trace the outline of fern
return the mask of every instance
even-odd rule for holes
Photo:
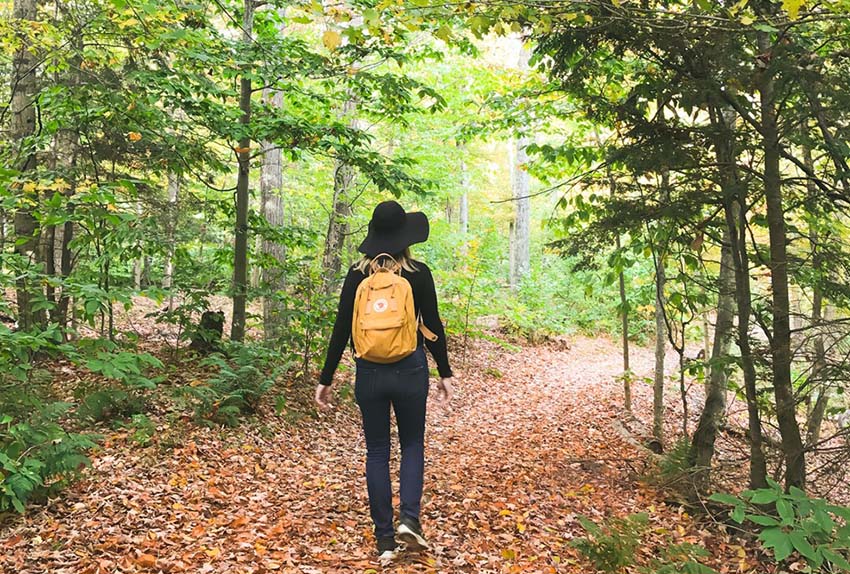
[[[0,421],[0,491],[0,512],[14,509],[18,512],[24,512],[27,503],[53,494],[78,477],[82,469],[90,464],[86,451],[97,446],[90,436],[68,432],[56,421],[71,407],[66,403],[52,403],[39,410],[27,420],[17,420],[7,414]]]

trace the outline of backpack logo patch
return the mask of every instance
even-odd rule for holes
[[[373,310],[377,313],[381,313],[387,310],[388,306],[388,302],[385,298],[381,298],[374,301],[372,306]]]

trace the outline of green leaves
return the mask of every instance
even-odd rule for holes
[[[759,538],[763,543],[765,547],[773,550],[776,560],[779,561],[785,560],[793,552],[793,545],[788,534],[778,527],[774,526],[775,527],[767,528],[760,533]]]
[[[745,520],[764,527],[758,535],[764,547],[772,550],[777,561],[783,561],[796,552],[815,568],[820,568],[826,560],[836,568],[850,571],[850,565],[843,553],[850,547],[850,528],[838,526],[832,515],[846,519],[850,514],[850,508],[827,504],[825,500],[808,497],[801,489],[793,487],[785,494],[780,485],[769,478],[770,488],[743,491],[739,496],[722,493],[711,494],[710,500],[735,507],[729,517],[740,523]],[[772,504],[774,512],[765,512],[763,508]]]

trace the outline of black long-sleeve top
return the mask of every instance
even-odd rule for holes
[[[411,283],[414,300],[414,306],[417,316],[421,313],[422,323],[437,335],[436,341],[429,341],[422,336],[421,332],[417,332],[419,344],[424,342],[437,364],[439,375],[444,378],[451,377],[452,373],[448,360],[445,332],[439,315],[434,281],[430,269],[423,262],[413,261],[417,271],[411,272],[403,269],[401,275]],[[350,268],[342,287],[338,310],[323,369],[320,378],[320,384],[330,385],[344,349],[351,339],[351,329],[356,289],[366,276],[354,267]]]

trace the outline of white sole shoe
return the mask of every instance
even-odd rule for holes
[[[406,544],[407,549],[415,551],[422,550],[426,550],[430,548],[429,544],[425,538],[403,523],[399,525],[397,532],[397,538]]]
[[[378,560],[383,567],[389,564],[397,558],[397,552],[394,550],[388,550],[381,553]]]

